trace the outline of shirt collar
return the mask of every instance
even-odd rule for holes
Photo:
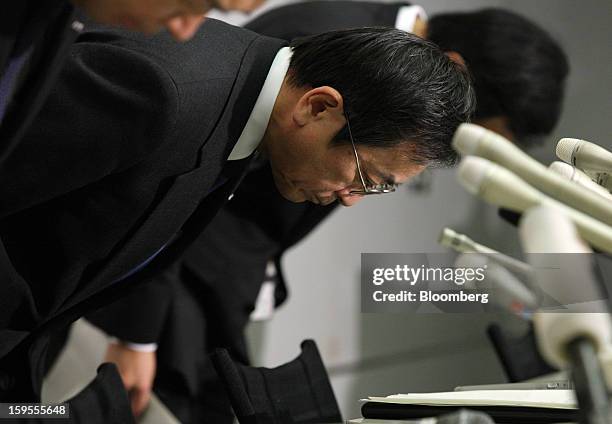
[[[243,159],[251,155],[258,146],[264,135],[276,100],[289,67],[292,51],[290,47],[283,47],[277,53],[274,59],[259,95],[252,110],[248,120],[239,138],[229,156],[227,160],[236,160]]]

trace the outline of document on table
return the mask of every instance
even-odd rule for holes
[[[384,397],[370,397],[361,401],[381,403],[440,406],[508,406],[561,409],[577,409],[577,402],[573,390],[476,390],[472,391],[398,394]]]

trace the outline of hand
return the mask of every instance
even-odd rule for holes
[[[129,397],[133,414],[137,417],[144,411],[150,400],[152,387],[156,369],[156,356],[155,352],[141,352],[130,349],[122,344],[118,343],[109,343],[105,357],[105,362],[112,362],[116,364],[125,387],[128,392]]]

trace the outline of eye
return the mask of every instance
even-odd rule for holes
[[[384,192],[395,191],[395,190],[399,184],[393,184],[384,182],[382,183],[376,183],[372,182],[372,180],[368,178],[367,183],[368,189],[374,191],[380,192]]]
[[[381,184],[375,182],[370,178],[367,175],[365,178],[366,185],[369,189],[373,189],[378,188]]]

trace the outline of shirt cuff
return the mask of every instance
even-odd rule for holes
[[[125,347],[129,349],[134,351],[146,353],[151,352],[155,352],[158,347],[157,343],[135,343],[119,340],[114,337],[109,337],[109,343],[120,344]]]
[[[421,20],[425,21],[429,20],[425,11],[422,6],[416,5],[412,5],[410,6],[402,6],[399,10],[396,19],[395,27],[401,30],[412,33],[416,22],[417,18],[421,18]]]

